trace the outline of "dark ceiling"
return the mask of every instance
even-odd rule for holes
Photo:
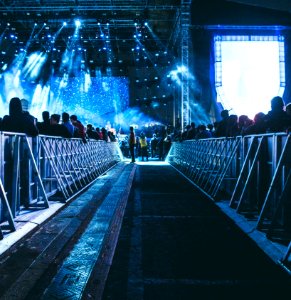
[[[66,1],[46,0],[16,0],[12,1],[0,1],[1,29],[2,34],[1,41],[2,55],[6,57],[15,55],[23,48],[29,52],[38,50],[45,51],[52,54],[52,61],[58,63],[62,53],[67,49],[82,52],[87,61],[95,65],[105,66],[120,63],[127,66],[134,64],[167,64],[175,55],[179,46],[181,0],[131,0],[127,1],[115,0],[70,0]],[[81,25],[76,36],[75,19],[81,20]],[[149,26],[144,26],[146,21]],[[67,25],[63,26],[64,21]]]
[[[61,54],[67,49],[81,52],[86,61],[98,66],[114,65],[120,63],[127,66],[152,65],[165,65],[171,63],[176,58],[181,47],[181,3],[192,2],[188,0],[69,0],[65,1],[49,0],[0,0],[1,30],[1,59],[10,57],[10,61],[22,49],[31,52],[38,50],[51,53],[52,61],[60,62]],[[249,7],[272,9],[287,12],[291,12],[291,1],[287,0],[246,0],[236,1],[192,0],[193,15],[197,18],[193,22],[211,23],[209,15],[215,23],[224,8],[223,3],[236,5],[245,4],[248,12],[254,11]],[[75,36],[75,19],[81,20],[81,27]],[[241,17],[233,14],[233,22]],[[62,27],[64,21],[68,25]],[[146,21],[149,26],[144,26]],[[203,5],[204,10],[200,10]]]

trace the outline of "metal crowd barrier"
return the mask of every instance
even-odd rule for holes
[[[290,265],[291,243],[291,140],[291,135],[282,134],[278,133],[231,138],[217,138],[198,140],[193,140],[173,143],[167,159],[176,168],[212,199],[216,201],[227,201],[230,207],[250,221],[255,224],[255,229],[259,230],[264,233],[268,239],[277,241],[287,246],[287,250],[281,262]]]
[[[40,136],[33,138],[29,137],[24,134],[16,133],[0,132],[0,223],[12,232],[16,230],[14,222],[15,217],[19,214],[22,209],[38,207],[49,208],[49,199],[57,199],[65,202],[82,191],[99,176],[120,161],[123,157],[118,144],[114,142],[108,143],[101,141],[90,140],[84,143],[79,139],[67,139],[56,137]],[[3,231],[0,225],[0,239],[3,239]]]

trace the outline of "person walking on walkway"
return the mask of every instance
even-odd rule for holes
[[[148,162],[148,151],[147,140],[145,134],[142,132],[140,136],[140,140],[139,140],[141,148],[141,158],[143,162],[144,160],[144,156]]]
[[[134,129],[131,125],[130,127],[130,131],[128,143],[129,143],[129,148],[132,161],[131,161],[132,163],[135,162],[135,153],[134,153],[136,141],[134,130]]]

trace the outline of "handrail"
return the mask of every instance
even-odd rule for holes
[[[180,142],[174,142],[168,156],[168,162],[182,173],[214,201],[225,201],[235,213],[244,217],[254,228],[264,233],[267,239],[275,239],[283,245],[290,243],[282,260],[284,264],[291,254],[291,202],[290,198],[291,188],[291,136],[283,133],[266,134],[231,138],[192,140]]]
[[[0,239],[5,238],[4,227],[11,231],[16,231],[14,219],[20,214],[22,209],[27,209],[36,207],[48,208],[50,204],[50,199],[56,198],[62,202],[66,202],[88,186],[98,177],[118,162],[123,159],[118,143],[92,140],[88,140],[86,144],[79,139],[66,139],[64,138],[40,135],[33,138],[21,133],[4,132],[0,132],[0,223]],[[4,225],[7,221],[9,226]]]

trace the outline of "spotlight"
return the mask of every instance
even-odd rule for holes
[[[76,27],[80,27],[81,26],[81,22],[78,18],[76,21],[75,19],[75,25]]]
[[[67,22],[63,22],[63,26],[67,26]]]
[[[144,26],[148,26],[148,22],[146,22],[145,21]]]

